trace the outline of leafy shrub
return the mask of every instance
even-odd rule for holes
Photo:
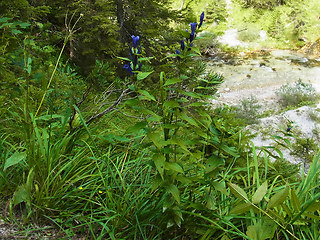
[[[284,107],[297,107],[302,104],[300,103],[307,102],[314,102],[317,98],[315,90],[312,84],[302,82],[302,80],[300,80],[292,84],[286,84],[282,86],[276,91],[276,95],[277,95],[279,99],[279,103]]]
[[[250,26],[250,24],[247,28],[240,31],[239,30],[238,38],[240,41],[249,42],[253,42],[258,40],[256,39],[260,39],[260,32],[258,28],[253,26]]]
[[[255,97],[251,95],[250,97],[241,100],[241,104],[236,106],[235,109],[236,117],[241,119],[245,120],[246,124],[254,124],[258,123],[258,119],[260,115],[261,105]]]

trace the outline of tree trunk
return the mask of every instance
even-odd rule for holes
[[[125,43],[126,41],[125,33],[124,22],[125,22],[124,15],[123,0],[116,0],[117,6],[117,20],[119,28],[119,39],[121,43]]]

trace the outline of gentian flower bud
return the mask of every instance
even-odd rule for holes
[[[199,29],[202,25],[204,18],[204,12],[202,12],[202,14],[200,16],[200,22],[198,26]]]
[[[142,48],[141,44],[138,49],[138,50],[137,54],[141,54],[141,46]]]
[[[191,34],[193,34],[194,35],[196,30],[197,24],[198,23],[190,23],[191,27]]]
[[[139,36],[136,36],[132,35],[131,38],[132,36],[133,43],[133,47],[136,48],[138,47]]]
[[[180,45],[181,43],[181,50],[184,50],[185,49],[185,45],[184,40],[181,40]]]
[[[190,42],[192,42],[195,36],[195,35],[191,33],[190,36]]]

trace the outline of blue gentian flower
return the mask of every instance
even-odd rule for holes
[[[175,50],[176,54],[180,54],[180,51],[179,50]],[[178,55],[177,58],[177,59],[181,59]]]
[[[123,68],[126,69],[129,74],[133,74],[133,72],[131,71],[133,71],[131,67],[131,65],[132,64],[128,63],[124,65]]]
[[[199,29],[202,25],[204,18],[204,12],[202,12],[202,14],[200,16],[200,22],[198,26]]]
[[[180,45],[181,43],[181,50],[184,50],[185,49],[185,45],[184,40],[181,40]]]
[[[132,36],[133,43],[133,47],[136,48],[138,47],[138,42],[140,37],[138,36],[136,36],[132,35],[131,38]]]
[[[193,43],[191,43],[189,48],[188,49],[189,52],[191,49],[192,46],[193,48]]]
[[[197,24],[198,23],[190,23],[191,27],[191,34],[193,34],[194,35],[196,30]]]
[[[141,54],[141,46],[142,48],[141,44],[138,49],[138,50],[137,54]]]

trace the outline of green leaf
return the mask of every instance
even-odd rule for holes
[[[249,225],[251,226],[248,226],[247,231],[246,233],[249,238],[253,240],[261,240],[259,239],[258,238],[258,232],[256,228],[257,227],[253,225]]]
[[[167,79],[165,82],[164,86],[168,86],[176,83],[182,82],[182,80],[178,78],[170,78],[172,79]]]
[[[209,195],[208,197],[207,195],[206,202],[206,207],[211,210],[213,210],[217,209],[216,204],[215,198],[213,196]]]
[[[175,202],[175,200],[171,195],[167,195],[164,200],[163,203],[163,210],[161,211],[165,212],[165,211],[173,206]]]
[[[244,190],[235,184],[231,183],[228,182],[227,184],[229,187],[232,193],[237,197],[246,201],[250,201],[248,199],[248,197]]]
[[[181,118],[182,119],[186,121],[190,124],[194,126],[198,127],[198,125],[196,121],[191,117],[188,116],[184,113],[182,112],[179,114]]]
[[[230,147],[224,144],[223,143],[220,147],[222,150],[232,156],[237,158],[238,156],[239,158],[239,155],[235,147]]]
[[[187,75],[180,75],[180,77],[178,77],[182,80],[185,80],[189,78]]]
[[[252,202],[255,204],[258,204],[263,198],[267,192],[268,186],[267,181],[266,181],[257,189],[252,198]]]
[[[252,208],[252,205],[249,203],[244,203],[240,204],[232,208],[232,211],[231,209],[230,214],[240,214],[244,213],[248,211]]]
[[[151,59],[154,59],[154,57],[142,57],[144,58],[139,58],[139,62],[146,61],[150,62]]]
[[[262,221],[250,226],[249,225],[246,233],[249,238],[255,240],[261,240],[272,239],[274,235],[276,228],[276,224],[271,219],[267,218],[264,218],[261,220]]]
[[[179,146],[184,150],[188,152],[189,152],[189,151],[183,140],[175,138],[170,138],[172,139],[168,140],[168,143],[174,144]]]
[[[183,184],[190,184],[192,181],[190,178],[182,176],[183,175],[177,175],[176,178],[176,180],[182,183]]]
[[[145,90],[139,90],[138,92],[143,95],[145,99],[156,101],[155,97],[150,94],[150,93]]]
[[[162,176],[157,175],[153,180],[152,182],[151,189],[152,192],[156,190],[157,189],[162,185],[163,181],[161,177]]]
[[[179,31],[182,36],[188,39],[190,38],[190,33],[186,31],[182,30]]]
[[[13,18],[4,17],[2,18],[0,18],[0,23],[2,23],[7,22],[7,21],[12,19]]]
[[[131,59],[122,57],[116,57],[122,60],[128,61],[131,62]]]
[[[32,24],[29,23],[24,22],[17,24],[22,28],[24,29],[30,26]]]
[[[143,122],[139,122],[137,123],[133,126],[127,129],[126,133],[136,133],[147,126],[148,123],[145,121],[141,121]]]
[[[24,185],[18,186],[18,187],[14,194],[13,199],[13,204],[16,205],[23,202],[30,204],[30,191],[29,193],[28,189],[25,184]]]
[[[161,136],[160,132],[149,132],[147,135],[148,137],[154,144],[158,149],[161,149],[164,145],[164,141],[162,140],[161,142]]]
[[[313,202],[306,210],[307,212],[311,212],[318,211],[320,210],[320,202],[316,201],[317,202]]]
[[[162,179],[165,179],[163,178],[164,172],[165,160],[165,156],[161,154],[154,154],[152,159],[153,159],[155,165]]]
[[[320,216],[319,216],[312,214],[308,213],[304,213],[303,216],[305,216],[309,218],[314,219],[318,221],[320,221]]]
[[[149,72],[139,72],[138,71],[137,80],[142,80],[148,77],[153,71]]]
[[[198,94],[194,92],[188,92],[182,91],[182,95],[183,93],[184,95],[198,99],[201,99],[201,94]]]
[[[212,156],[208,159],[206,164],[205,173],[208,173],[216,169],[217,167],[222,166],[226,163],[225,162],[222,158],[218,158],[220,157],[213,155],[215,156]]]
[[[214,188],[218,191],[219,191],[224,194],[224,195],[229,196],[229,194],[225,186],[225,182],[213,182],[212,184]]]
[[[164,102],[163,106],[169,108],[175,108],[180,107],[180,106],[179,102],[178,102],[174,100],[168,100]]]
[[[289,194],[289,188],[287,185],[286,187],[277,193],[272,197],[271,198],[268,203],[267,208],[268,209],[275,207],[283,203],[286,199]]]
[[[25,160],[26,156],[26,152],[16,152],[8,158],[5,163],[3,171],[4,171],[9,167],[17,164],[24,160]]]
[[[22,32],[20,30],[16,29],[12,29],[12,33],[15,34],[21,34]]]
[[[167,188],[167,192],[172,194],[172,195],[176,201],[180,204],[180,195],[179,190],[176,185],[171,184],[171,186],[170,184]]]
[[[290,198],[293,208],[295,211],[296,212],[300,212],[301,204],[295,190],[292,189],[291,191]]]
[[[165,166],[164,166],[166,170],[172,170],[179,173],[184,173],[184,172],[181,166],[177,163],[169,162],[165,162]]]

